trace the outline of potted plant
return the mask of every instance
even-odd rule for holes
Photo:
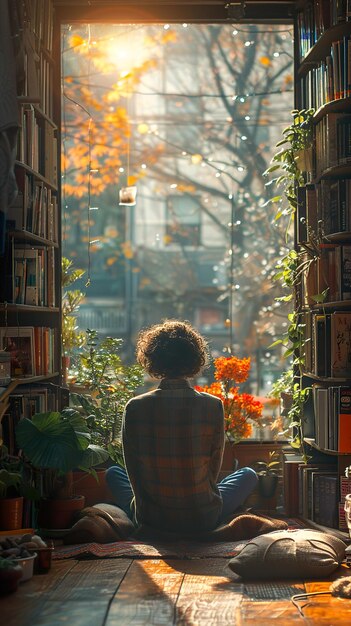
[[[118,338],[100,338],[96,331],[88,329],[86,333],[87,339],[86,343],[76,356],[76,367],[72,369],[71,399],[72,405],[76,407],[85,420],[90,433],[92,442],[102,447],[108,454],[109,462],[124,464],[121,439],[121,430],[124,407],[128,400],[134,396],[136,389],[143,383],[143,375],[142,368],[136,364],[128,366],[123,364],[120,352],[123,341]],[[86,473],[74,472],[74,488],[85,494],[87,504],[92,504],[110,499],[111,495],[105,483],[105,468],[97,469],[98,482],[92,480]]]
[[[0,530],[17,530],[22,528],[22,522],[24,503],[26,500],[35,501],[39,499],[39,494],[36,488],[33,486],[31,470],[24,461],[22,457],[9,455],[7,447],[0,442]]]
[[[19,461],[8,457],[6,447],[2,445],[0,452],[1,456],[0,465],[0,530],[16,530],[22,528],[23,502],[23,496],[21,493],[22,476],[19,470]]]
[[[265,498],[271,498],[275,494],[278,483],[279,477],[277,470],[281,464],[279,457],[279,453],[275,450],[269,452],[269,457],[267,461],[256,461],[255,467],[259,480],[258,485],[258,489],[261,496]]]
[[[12,593],[17,590],[19,582],[22,579],[23,573],[22,567],[14,560],[7,559],[0,556],[0,595]]]
[[[44,527],[51,528],[69,528],[74,520],[75,513],[83,507],[85,502],[83,496],[72,496],[72,471],[76,468],[94,474],[94,466],[101,464],[108,458],[107,452],[102,448],[91,443],[91,435],[85,420],[76,410],[68,408],[60,412],[40,413],[33,415],[31,419],[24,418],[18,424],[16,430],[16,440],[25,457],[38,472],[38,481],[41,486],[41,499],[42,505],[39,509],[39,524]]]
[[[96,331],[88,329],[86,345],[79,351],[77,367],[75,373],[75,388],[80,391],[71,393],[73,403],[84,417],[90,433],[92,442],[103,447],[108,453],[111,460],[115,462],[123,463],[121,443],[121,425],[125,404],[134,396],[136,389],[143,383],[143,370],[139,365],[133,364],[128,366],[123,364],[122,359],[119,353],[123,342],[121,339],[108,337],[101,339]]]

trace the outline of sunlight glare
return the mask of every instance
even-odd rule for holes
[[[114,38],[107,42],[106,47],[106,55],[107,61],[115,66],[117,70],[125,75],[129,73],[134,68],[141,65],[144,61],[147,54],[147,50],[140,38],[134,37],[132,33],[129,33],[124,36],[117,39]]]

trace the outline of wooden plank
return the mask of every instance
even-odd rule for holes
[[[332,596],[328,593],[326,594],[307,597],[296,601],[305,620],[306,626],[329,626],[334,623],[340,626],[350,626],[351,622],[351,605],[349,599],[341,598]],[[350,579],[351,574],[350,569],[343,565],[325,580],[309,581],[305,582],[306,593],[329,592],[331,582],[339,578],[346,577]]]
[[[205,593],[183,594],[178,598],[176,606],[176,619],[175,624],[178,626],[197,626],[201,625],[222,626],[238,626],[238,617],[242,600],[242,594],[238,591],[236,594],[231,591],[223,591],[215,593]]]
[[[152,559],[134,561],[111,604],[105,626],[125,626],[131,624],[137,624],[138,626],[156,624],[160,626],[174,624],[175,606],[184,574],[175,567],[173,561],[167,562],[161,560]]]
[[[158,559],[151,559],[149,560],[140,560],[134,561],[121,585],[119,589],[119,594],[131,595],[138,597],[167,594],[178,594],[184,575],[182,571],[178,570],[176,565],[177,561],[166,562]]]
[[[223,575],[226,565],[226,559],[212,559],[184,560],[173,559],[169,561],[155,560],[135,561],[129,570],[111,604],[106,626],[117,626],[129,624],[168,624],[191,625],[208,624],[233,626],[236,622],[236,614],[242,598],[243,585],[235,582],[231,576]]]
[[[39,607],[56,587],[60,581],[69,576],[69,574],[75,566],[77,562],[73,560],[66,561],[54,562],[52,568],[47,574],[33,576],[33,578],[19,585],[18,591],[14,594],[0,598],[0,613],[2,623],[8,626],[31,626],[36,623],[35,618]],[[13,610],[16,605],[16,611]]]
[[[3,622],[7,626],[51,626],[61,622],[78,626],[102,626],[108,609],[108,605],[131,563],[130,559],[114,559],[83,561],[70,560],[64,561],[54,561],[53,566],[48,574],[40,576],[35,576],[29,581],[22,584],[14,596],[3,598],[0,605],[0,609]],[[16,613],[13,609],[13,600],[16,600]]]
[[[238,622],[238,616],[243,596],[244,586],[227,567],[228,559],[214,558],[215,559],[185,561],[177,562],[176,566],[182,570],[185,574],[176,607],[176,622],[177,626],[208,624],[219,626],[235,626]]]
[[[71,572],[69,577],[62,580],[55,590],[50,596],[50,601],[62,601],[64,605],[68,601],[85,601],[90,603],[99,600],[109,600],[115,593],[124,577],[132,562],[130,559],[116,559],[111,558],[107,559],[82,560],[77,562],[76,567]]]
[[[240,609],[240,615],[236,626],[266,626],[269,624],[276,626],[307,626],[307,622],[290,600],[255,601],[243,599]]]
[[[299,601],[300,609],[304,617],[304,624],[307,626],[329,626],[333,625],[342,626],[350,626],[351,622],[351,610],[350,601],[351,600],[324,595],[322,596],[316,596],[308,598]]]
[[[153,625],[162,626],[171,626],[174,624],[175,608],[178,596],[174,594],[159,593],[152,595],[139,596],[131,593],[123,594],[119,592],[112,603],[110,607],[107,619],[104,626],[128,626],[133,624],[136,626],[149,626]]]

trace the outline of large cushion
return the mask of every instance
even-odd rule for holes
[[[261,535],[248,542],[242,549],[238,555],[231,559],[228,565],[231,570],[246,580],[310,578],[329,576],[344,560],[346,546],[342,540],[330,534],[314,530],[304,529],[302,530],[292,530],[276,531]]]
[[[72,528],[65,533],[62,541],[66,544],[77,544],[90,542],[107,543],[126,540],[134,531],[134,525],[123,510],[116,506],[109,504],[101,503],[83,509],[80,513],[80,519],[74,524]]]

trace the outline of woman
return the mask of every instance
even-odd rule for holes
[[[217,483],[225,442],[223,405],[221,400],[209,394],[196,391],[188,381],[197,375],[208,362],[208,349],[205,340],[189,323],[176,320],[167,320],[140,332],[136,349],[137,359],[150,376],[160,379],[160,384],[156,389],[134,398],[127,403],[123,420],[122,437],[126,471],[119,466],[111,467],[105,475],[117,505],[133,519],[137,526],[143,525],[164,531],[176,532],[187,536],[213,530],[229,518],[245,500],[255,487],[258,479],[253,469],[244,467]]]

